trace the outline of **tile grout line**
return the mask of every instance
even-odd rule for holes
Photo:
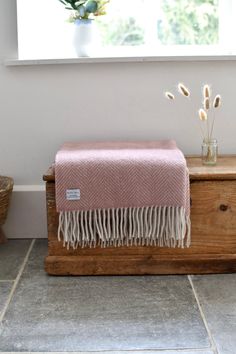
[[[31,352],[33,351],[27,352],[20,352],[20,354],[104,354],[122,354],[122,352],[133,354],[132,353],[138,354],[139,352],[142,354],[149,354],[149,352],[159,354],[163,352],[163,354],[165,354],[165,352],[176,354],[177,353],[188,354],[189,350],[195,354],[200,353],[206,354],[206,348],[204,349],[153,349],[146,349],[144,350],[140,349],[131,350],[133,349],[125,350],[118,350],[112,351],[108,350],[96,351],[73,351],[53,352]],[[2,354],[19,354],[19,352],[0,352]],[[207,349],[210,350],[212,353],[212,349]]]
[[[192,280],[191,275],[188,275],[188,279],[192,288],[193,293],[195,297],[199,310],[201,316],[205,327],[210,341],[211,347],[212,351],[213,349],[214,354],[218,354],[218,351],[216,346],[214,340],[207,322],[206,318],[199,300],[197,292],[195,288]]]
[[[8,282],[13,283],[14,281],[14,279],[10,280],[9,279],[5,280],[0,280],[0,284],[3,283],[10,283]]]
[[[33,239],[31,243],[24,259],[17,276],[15,280],[13,281],[13,285],[11,289],[10,293],[8,297],[5,305],[0,315],[0,323],[1,323],[5,315],[9,305],[10,304],[12,299],[15,292],[15,290],[23,273],[27,262],[29,258],[31,252],[35,243],[35,239]]]
[[[128,353],[133,354],[131,353],[139,354],[139,353],[143,354],[155,353],[159,354],[161,353],[165,354],[165,352],[176,354],[176,353],[185,354],[189,353],[189,351],[190,351],[197,354],[205,354],[207,350],[212,352],[212,348],[170,348],[162,349],[164,348],[160,348],[158,349],[129,349],[109,350],[85,351],[81,351],[67,352],[69,351],[63,352],[59,352],[61,354],[113,354],[117,354]],[[37,352],[33,352],[33,354],[58,354],[58,352]],[[21,352],[21,354],[26,354],[25,352]]]
[[[206,349],[211,351],[212,353],[212,349],[202,348],[204,349],[187,349],[182,349],[137,349],[131,350],[133,349],[125,350],[111,350],[91,351],[76,351],[50,352],[31,352],[33,351],[27,352],[20,352],[22,354],[104,354],[122,354],[122,352],[133,354],[132,353],[138,354],[139,352],[143,354],[149,354],[149,352],[158,354],[167,352],[169,353],[173,352],[173,354],[180,353],[185,354],[189,353],[189,350],[195,354],[199,353],[201,354],[201,353],[205,354],[206,353]],[[0,352],[2,354],[19,354],[19,352],[4,352]]]
[[[185,348],[179,349],[181,348],[176,348],[166,349],[161,348],[157,349],[127,349],[121,350],[123,349],[115,350],[111,350],[91,351],[81,351],[67,352],[69,351],[63,352],[59,352],[61,354],[113,354],[117,354],[128,353],[132,354],[133,353],[137,354],[139,353],[143,354],[155,353],[159,354],[161,353],[165,354],[165,352],[176,354],[176,353],[185,354],[189,353],[190,350],[192,352],[190,353],[202,354],[200,353],[205,354],[207,349],[208,351],[212,352],[213,348]],[[58,352],[36,352],[32,352],[32,354],[58,354]],[[21,352],[21,354],[28,354],[25,352]]]
[[[212,353],[212,348],[207,347],[204,348],[169,348],[147,349],[127,349],[109,350],[103,349],[105,350],[99,350],[93,351],[95,350],[87,351],[73,351],[53,352],[32,352],[32,354],[59,354],[57,353],[64,354],[115,354],[130,353],[130,354],[135,353],[135,354],[142,353],[149,354],[150,352],[155,354],[155,353],[159,354],[161,353],[165,354],[165,352],[176,354],[176,353],[185,354],[189,353],[189,351],[190,351],[197,354],[206,353],[206,349]],[[28,354],[25,352],[21,352],[21,354]]]

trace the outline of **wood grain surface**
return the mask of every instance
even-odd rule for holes
[[[0,244],[6,243],[7,242],[7,238],[6,238],[5,234],[2,229],[0,225]]]
[[[57,239],[58,215],[56,211],[54,175],[52,170],[45,175],[43,179],[47,180],[46,187],[48,231],[48,255],[45,261],[45,269],[49,274],[62,275],[66,274],[77,275],[108,274],[193,274],[235,272],[236,268],[236,156],[230,156],[220,158],[219,165],[212,167],[205,167],[200,164],[200,159],[196,157],[187,158],[190,171],[191,217],[191,228],[192,240],[190,248],[143,247],[136,247],[80,248],[67,250]]]

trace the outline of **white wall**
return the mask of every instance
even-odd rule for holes
[[[236,61],[180,62],[124,63],[24,66],[18,67],[4,67],[3,59],[16,57],[16,17],[14,0],[0,0],[0,170],[0,174],[13,176],[17,185],[35,185],[42,184],[42,175],[53,160],[57,150],[64,141],[73,140],[153,139],[174,138],[186,154],[199,153],[201,142],[196,112],[200,106],[201,96],[200,89],[203,83],[211,83],[215,93],[222,93],[223,105],[216,125],[215,136],[219,141],[220,153],[236,153],[235,133],[236,129],[235,85],[236,81]],[[9,237],[30,236],[29,230],[21,219],[21,208],[24,208],[26,215],[31,210],[31,216],[34,220],[35,230],[29,229],[38,237],[45,237],[45,221],[42,215],[44,201],[32,203],[26,202],[29,198],[20,194],[13,200],[11,213],[6,228]],[[191,88],[192,98],[188,101],[181,97],[173,104],[163,97],[163,91],[174,87],[180,80]],[[34,25],[41,25],[42,21],[36,21]]]

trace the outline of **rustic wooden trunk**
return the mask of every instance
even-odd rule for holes
[[[188,157],[187,161],[190,173],[191,191],[191,206],[192,240],[190,248],[181,249],[177,248],[144,247],[94,248],[80,248],[67,250],[57,239],[58,217],[55,201],[55,176],[51,168],[44,177],[46,184],[47,214],[48,222],[48,255],[45,260],[45,268],[48,273],[54,275],[117,275],[166,274],[195,274],[236,272],[236,156],[219,157],[218,165],[214,167],[206,167],[202,166],[200,157]]]
[[[7,242],[7,238],[6,238],[5,234],[2,229],[0,225],[0,244],[6,243]]]

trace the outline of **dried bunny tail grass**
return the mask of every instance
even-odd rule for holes
[[[179,83],[178,85],[178,89],[181,94],[187,97],[191,96],[190,95],[190,92],[187,88],[183,83]]]
[[[175,98],[175,96],[170,92],[165,92],[165,97],[171,100],[174,100]]]
[[[210,98],[211,90],[210,92],[210,87],[207,83],[205,86],[204,84],[203,90],[203,94],[204,98]]]
[[[209,110],[210,108],[210,101],[209,97],[205,97],[204,102],[204,108],[205,110]]]
[[[213,103],[213,107],[215,108],[219,108],[221,105],[221,100],[222,102],[221,97],[220,95],[216,95],[216,96]]]
[[[206,121],[207,119],[207,114],[204,109],[199,109],[198,113],[199,115],[200,120],[202,121]]]

